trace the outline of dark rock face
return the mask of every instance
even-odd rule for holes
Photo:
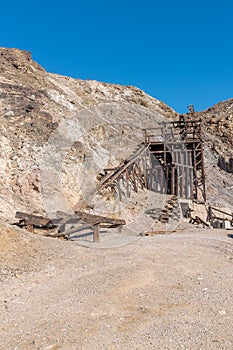
[[[223,170],[229,173],[233,173],[233,158],[229,158],[227,161],[224,157],[221,157],[223,156],[219,157],[218,162],[218,166]]]
[[[14,49],[0,48],[0,60],[1,62],[0,67],[0,71],[2,72],[7,71],[8,73],[8,67],[10,66],[13,68],[11,69],[27,71],[29,68],[32,63],[35,68],[36,65],[36,69],[44,71],[42,67],[32,60],[31,53],[27,51],[23,50]]]

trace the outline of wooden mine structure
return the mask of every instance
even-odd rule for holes
[[[145,129],[145,144],[149,145],[150,161],[151,166],[147,170],[147,175],[148,181],[152,190],[169,194],[188,199],[193,199],[206,202],[205,180],[204,163],[203,148],[201,130],[201,122],[193,120],[186,120],[181,116],[179,121],[161,123],[159,128]],[[161,181],[158,180],[164,177],[165,186],[161,186]]]
[[[179,197],[183,198],[195,200],[199,202],[206,202],[204,162],[202,136],[201,133],[201,121],[194,120],[194,114],[191,109],[189,115],[185,117],[181,115],[179,121],[161,122],[157,128],[144,129],[144,142],[138,146],[133,155],[121,163],[118,167],[110,169],[105,169],[99,176],[99,183],[97,187],[98,192],[102,193],[106,190],[112,190],[116,192],[121,201],[124,197],[130,197],[132,191],[137,192],[141,189],[145,189],[160,193],[168,194],[167,201],[164,208],[161,212],[160,219],[161,222],[168,222],[170,213],[168,209],[173,210]],[[126,224],[124,220],[116,219],[83,212],[84,211],[76,211],[73,216],[63,213],[57,213],[56,218],[52,219],[41,216],[26,214],[28,213],[17,212],[16,217],[18,220],[15,224],[21,227],[26,226],[29,231],[34,232],[34,227],[51,231],[46,234],[52,237],[69,237],[72,233],[77,232],[86,228],[91,228],[93,232],[93,242],[100,242],[100,227],[121,227]],[[213,209],[229,216],[225,219],[233,223],[231,214],[225,213],[214,208],[209,208],[209,221],[219,218],[214,214]],[[208,225],[196,216],[193,220],[198,223]],[[65,229],[68,224],[72,224],[71,229]]]
[[[205,179],[204,164],[203,147],[201,131],[201,121],[195,120],[191,117],[180,116],[179,121],[163,122],[156,128],[144,129],[144,141],[131,157],[114,169],[105,169],[105,172],[100,181],[98,188],[100,193],[107,188],[111,188],[117,192],[120,200],[124,196],[129,197],[132,190],[136,192],[140,189],[147,189],[156,192],[168,194],[183,198],[195,200],[202,202],[206,202]]]

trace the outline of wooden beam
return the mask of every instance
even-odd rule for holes
[[[212,207],[210,207],[211,209],[219,212],[228,216],[233,217],[233,213],[231,214],[216,208]]]
[[[92,224],[90,225],[94,225],[96,221],[99,221],[101,223],[108,223],[112,225],[124,225],[126,224],[125,220],[119,219],[115,219],[98,215],[90,214],[77,211],[75,211],[75,214],[81,219],[86,222]]]
[[[100,236],[99,223],[97,223],[97,224],[93,226],[93,242],[100,242]]]
[[[32,233],[34,233],[34,228],[33,224],[28,224],[27,226],[27,230]]]
[[[21,223],[24,225],[44,226],[48,226],[53,223],[52,222],[50,218],[47,218],[42,216],[24,213],[25,212],[19,212],[17,211],[15,215],[16,218],[20,219]]]
[[[103,189],[107,187],[111,184],[124,173],[126,169],[133,165],[135,161],[141,157],[146,152],[147,152],[149,145],[147,145],[140,149],[137,153],[127,160],[125,162],[123,166],[119,166],[115,172],[111,174],[108,178],[103,180],[98,187],[97,190],[99,190]]]
[[[89,224],[82,224],[82,226],[74,227],[71,228],[67,230],[65,230],[61,232],[51,232],[46,234],[46,236],[56,238],[67,236],[71,235],[73,233],[78,232],[85,229],[90,228],[92,229],[92,226]]]

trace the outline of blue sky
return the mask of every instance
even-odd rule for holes
[[[76,1],[72,0],[62,1],[49,1],[41,0],[37,2],[24,0],[18,1],[13,0],[8,3],[4,1],[1,5],[0,36],[0,46],[7,47],[15,47],[31,51],[32,57],[48,71],[83,79],[93,79],[106,82],[137,86],[156,98],[160,99],[179,112],[185,113],[189,104],[194,104],[196,110],[203,110],[220,101],[233,97],[233,4],[232,0],[218,2],[207,0],[185,1],[181,0],[155,1],[150,0],[138,1],[125,0],[111,1]]]

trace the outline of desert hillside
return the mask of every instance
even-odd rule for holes
[[[143,140],[143,128],[158,126],[158,122],[179,118],[178,114],[162,102],[146,94],[138,88],[70,78],[46,72],[39,64],[33,61],[29,52],[2,48],[0,52],[0,109],[1,123],[0,127],[1,143],[0,211],[2,217],[13,217],[16,210],[45,213],[45,201],[48,206],[51,197],[58,200],[61,191],[72,209],[82,197],[82,190],[85,186],[86,169],[89,165],[83,168],[84,161],[98,163],[93,171],[99,172],[102,167],[111,167],[128,157]],[[232,119],[233,99],[219,103],[205,111],[194,114],[196,119],[203,118],[203,135],[205,142],[205,157],[207,177],[208,200],[212,203],[228,207],[232,204],[231,190],[232,182]],[[43,180],[46,176],[46,171],[52,166],[59,175],[59,183],[50,190]]]
[[[221,102],[201,112],[195,113],[196,119],[201,118],[202,121],[203,137],[205,148],[205,162],[206,170],[207,192],[208,201],[213,204],[219,207],[228,207],[232,212],[233,208],[233,140],[233,99],[229,99],[229,100]]]
[[[104,166],[110,166],[127,157],[143,139],[142,128],[156,126],[159,121],[177,116],[176,112],[163,103],[149,96],[142,91],[134,87],[109,84],[93,81],[85,81],[48,73],[32,59],[30,53],[14,49],[0,49],[0,80],[1,152],[0,209],[3,216],[13,216],[16,210],[36,211],[40,212],[44,211],[40,176],[41,168],[47,160],[50,164],[52,159],[45,159],[54,145],[52,160],[59,153],[61,159],[57,160],[63,189],[71,207],[79,200],[81,193],[81,184],[79,180],[83,160],[94,155],[104,158]],[[127,141],[127,147],[122,143],[122,139]]]

